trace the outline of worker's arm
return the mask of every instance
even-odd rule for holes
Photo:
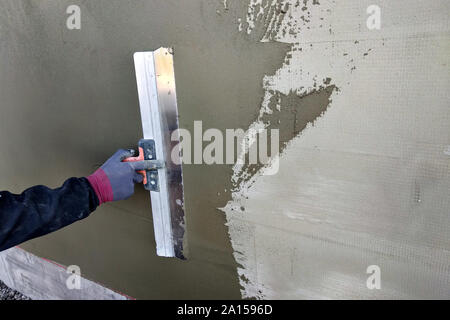
[[[122,162],[125,158],[133,156],[133,151],[125,150],[119,150],[100,168],[93,174],[86,178],[70,178],[58,189],[50,189],[44,186],[36,186],[25,190],[20,196],[6,191],[0,192],[0,251],[7,249],[28,240],[44,235],[62,228],[74,222],[85,218],[101,204],[105,202],[126,199],[134,193],[134,184],[142,181],[142,176],[135,171],[146,169],[150,166],[146,161],[136,162]]]
[[[71,178],[66,181],[61,188],[54,189],[50,189],[44,186],[35,186],[26,190],[22,194],[18,195],[5,191],[0,193],[0,251],[4,250],[33,238],[41,236],[64,227],[76,221],[86,217],[98,207],[99,201],[94,191],[89,182],[86,178]]]

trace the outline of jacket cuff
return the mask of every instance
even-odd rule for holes
[[[100,168],[91,175],[87,177],[87,179],[94,190],[96,194],[99,201],[99,206],[103,203],[113,201],[113,192],[110,181],[107,176],[105,172]]]

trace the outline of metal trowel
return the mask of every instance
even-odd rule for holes
[[[129,161],[149,160],[160,161],[161,164],[150,170],[143,172],[145,188],[150,192],[157,255],[165,257],[176,257],[185,260],[187,255],[186,244],[186,230],[182,170],[181,161],[171,157],[179,157],[179,147],[178,120],[178,115],[173,58],[173,51],[169,48],[161,48],[155,51],[143,52],[135,52],[134,57],[135,69],[143,132],[143,138],[139,143],[139,156],[128,160]]]

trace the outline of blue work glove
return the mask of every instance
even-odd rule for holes
[[[87,177],[97,196],[99,201],[99,205],[105,202],[123,200],[129,198],[134,192],[134,187],[135,183],[142,183],[143,179],[143,176],[135,171],[150,169],[154,167],[154,163],[151,161],[123,162],[126,158],[132,157],[135,151],[120,149],[110,158],[96,171],[91,175]]]

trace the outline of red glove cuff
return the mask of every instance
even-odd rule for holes
[[[100,168],[91,175],[87,177],[88,180],[95,192],[97,196],[99,201],[99,206],[103,203],[113,201],[113,192],[110,181],[104,171]]]

